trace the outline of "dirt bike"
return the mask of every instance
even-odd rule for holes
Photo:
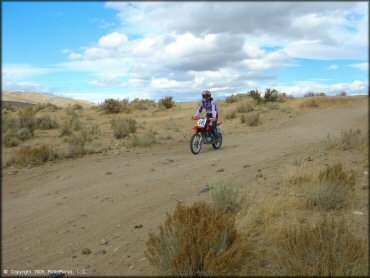
[[[214,139],[213,132],[213,127],[212,122],[218,120],[215,118],[209,118],[210,123],[208,124],[206,128],[204,128],[208,119],[205,117],[203,118],[193,117],[192,120],[198,120],[197,125],[193,126],[193,130],[195,130],[195,134],[191,137],[190,144],[190,148],[192,153],[196,155],[197,154],[201,151],[202,145],[203,144],[212,144],[213,149],[218,149],[221,147],[222,143],[222,139],[221,126],[222,122],[217,123],[217,126],[216,126],[219,138],[217,141]]]

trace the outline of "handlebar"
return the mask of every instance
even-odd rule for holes
[[[213,122],[218,120],[216,119],[218,118],[209,118],[209,121]],[[192,120],[198,120],[201,118],[199,117],[192,117]]]

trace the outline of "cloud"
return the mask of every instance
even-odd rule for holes
[[[324,84],[319,82],[311,81],[298,81],[291,85],[282,85],[276,86],[276,89],[281,90],[289,94],[296,96],[302,96],[306,93],[311,91],[316,92],[324,92],[328,95],[335,95],[340,92],[345,91],[350,95],[367,94],[368,90],[368,81],[355,80],[350,83],[344,83]]]
[[[367,70],[369,69],[369,65],[366,61],[366,63],[360,63],[348,65],[351,67],[356,68],[362,70]]]
[[[329,70],[334,70],[338,69],[338,65],[331,65],[326,68]]]
[[[32,65],[28,64],[4,64],[3,66],[3,70],[2,74],[3,76],[3,80],[8,82],[13,81],[20,81],[25,80],[29,78],[49,73],[54,71],[56,70],[52,68],[40,67],[36,67]]]
[[[100,38],[99,41],[99,46],[107,48],[115,48],[120,46],[128,41],[128,39],[127,35],[118,32],[114,32]]]

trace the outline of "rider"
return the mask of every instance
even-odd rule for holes
[[[216,128],[217,126],[218,114],[218,110],[217,105],[216,103],[211,96],[211,92],[208,90],[206,90],[202,92],[202,101],[200,106],[198,110],[195,114],[195,119],[199,116],[203,109],[204,108],[206,109],[206,113],[207,113],[206,117],[207,119],[205,127],[207,126],[209,122],[209,118],[217,118],[215,119],[217,120],[212,122],[213,128],[213,134],[215,141],[219,140],[219,138],[218,133]]]

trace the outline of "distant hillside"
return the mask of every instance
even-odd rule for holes
[[[44,103],[51,103],[58,106],[64,107],[70,105],[79,104],[85,107],[89,107],[94,106],[97,104],[84,100],[79,100],[48,94],[36,92],[30,92],[8,91],[3,91],[1,97],[2,101],[33,104]]]

